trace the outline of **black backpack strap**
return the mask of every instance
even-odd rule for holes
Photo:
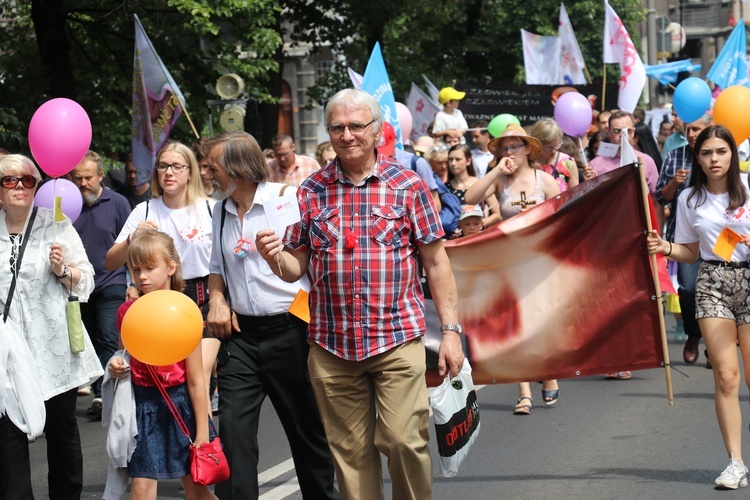
[[[209,215],[210,218],[212,218],[212,211],[210,205],[209,200],[206,200],[206,205]]]
[[[224,272],[226,284],[226,296],[227,304],[231,307],[231,301],[229,287],[228,283],[229,275],[227,269],[223,251],[223,234],[224,226],[226,215],[226,207],[227,199],[222,201],[221,208],[220,230],[219,237],[220,256],[221,256],[223,270]]]
[[[411,169],[416,172],[416,167],[418,158],[420,158],[416,155],[413,155],[411,158]]]
[[[147,220],[148,214],[149,212],[150,200],[147,200],[146,203],[146,210],[145,214],[144,221]]]
[[[15,272],[14,272],[3,312],[3,322],[5,322],[8,317],[13,296],[16,285],[17,277],[21,265],[22,259],[30,234],[34,220],[38,211],[38,207],[34,206],[28,221],[27,226],[22,238],[22,241],[17,258]]]

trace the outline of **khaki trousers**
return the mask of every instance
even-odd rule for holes
[[[429,435],[429,409],[425,378],[425,351],[421,337],[401,345],[386,352],[359,362],[342,360],[311,341],[307,368],[334,461],[341,500],[379,500],[384,498],[380,452],[387,457],[394,499],[403,500],[408,499],[423,500],[431,498],[432,480],[432,463],[428,447]]]

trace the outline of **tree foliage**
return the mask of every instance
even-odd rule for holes
[[[314,29],[301,29],[295,34],[297,39],[320,45],[329,44],[347,58],[335,66],[331,75],[313,90],[313,97],[320,100],[347,83],[346,65],[363,73],[375,41],[380,41],[391,81],[398,99],[408,93],[412,81],[420,85],[423,73],[439,87],[452,84],[453,80],[477,82],[522,83],[524,79],[520,29],[544,35],[557,34],[560,1],[556,0],[433,0],[426,2],[351,0],[317,0],[313,2],[293,0],[289,2],[292,17],[302,22],[302,26],[314,26]],[[604,6],[602,0],[578,0],[568,3],[566,7],[590,73],[595,80],[602,75],[601,57],[604,16]],[[610,4],[617,12],[637,45],[636,23],[644,19],[645,13],[640,0],[611,0]],[[610,65],[611,78],[619,77],[619,68]]]
[[[188,111],[199,130],[207,128],[208,114],[207,100],[216,98],[212,90],[217,77],[229,70],[245,78],[248,96],[260,102],[265,139],[275,132],[277,111],[275,106],[281,90],[282,36],[317,49],[330,48],[337,62],[332,70],[309,93],[320,104],[335,91],[350,84],[345,67],[364,72],[374,42],[380,42],[397,99],[406,95],[412,82],[421,83],[423,73],[439,86],[450,85],[453,80],[479,82],[524,82],[520,29],[542,34],[556,34],[560,0],[435,0],[411,2],[400,0],[164,0],[7,0],[0,2],[0,146],[13,150],[25,150],[26,126],[37,107],[54,96],[77,99],[89,112],[94,130],[93,147],[105,153],[128,153],[130,146],[129,137],[134,36],[133,13],[137,13],[159,55],[186,96]],[[566,6],[590,73],[595,80],[602,75],[601,54],[604,13],[602,0],[578,0]],[[610,0],[638,45],[635,24],[645,17],[639,0]],[[180,120],[172,137],[189,143],[194,139],[186,120]],[[614,82],[619,70],[611,64],[609,70]]]
[[[265,102],[273,102],[278,94],[268,91],[270,76],[279,72],[279,55],[282,42],[278,24],[282,9],[276,0],[103,0],[95,2],[83,0],[33,0],[29,2],[0,2],[0,19],[5,20],[0,33],[0,78],[3,90],[0,94],[0,146],[14,150],[25,150],[26,130],[19,130],[19,124],[28,124],[33,113],[44,101],[56,97],[68,97],[76,100],[89,112],[94,132],[91,146],[106,153],[127,153],[130,149],[130,117],[132,93],[134,37],[133,13],[137,14],[157,51],[185,96],[188,111],[199,130],[206,126],[208,115],[207,100],[217,98],[213,92],[213,84],[222,73],[230,71],[244,77],[249,97]],[[172,136],[189,143],[195,139],[187,120],[180,120]]]

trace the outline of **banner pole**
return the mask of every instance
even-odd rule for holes
[[[606,69],[606,65],[607,64],[603,63],[602,84],[602,98],[601,111],[605,111],[606,107],[605,108],[606,96],[606,76],[607,74]]]
[[[654,282],[657,303],[659,314],[659,321],[664,360],[665,373],[669,406],[672,406],[674,400],[671,373],[671,367],[669,358],[668,345],[665,326],[665,311],[663,298],[658,277],[658,270],[656,257],[655,253],[650,255],[652,274],[652,278]],[[651,218],[648,189],[645,178],[645,173],[640,156],[637,163],[639,172],[644,210],[646,217],[647,229],[649,233],[653,230],[653,226]]]
[[[195,127],[190,117],[182,99],[180,99],[180,96],[175,93],[175,97],[177,97],[180,102],[183,112],[185,115],[196,137],[196,139],[200,139],[200,136]]]
[[[583,68],[585,75],[589,84],[590,84],[593,82],[591,77],[586,66],[584,64]]]

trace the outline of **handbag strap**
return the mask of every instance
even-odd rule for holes
[[[174,418],[180,430],[188,439],[193,444],[188,428],[182,417],[159,379],[155,369],[152,365],[146,364],[144,363],[148,371],[156,386],[159,390],[167,406]]]
[[[34,220],[38,211],[38,207],[35,206],[32,210],[31,214],[27,223],[26,229],[24,233],[22,241],[16,261],[16,272],[14,272],[3,312],[3,322],[6,322],[9,312],[16,284],[18,272],[20,269],[22,259],[30,234]]]

